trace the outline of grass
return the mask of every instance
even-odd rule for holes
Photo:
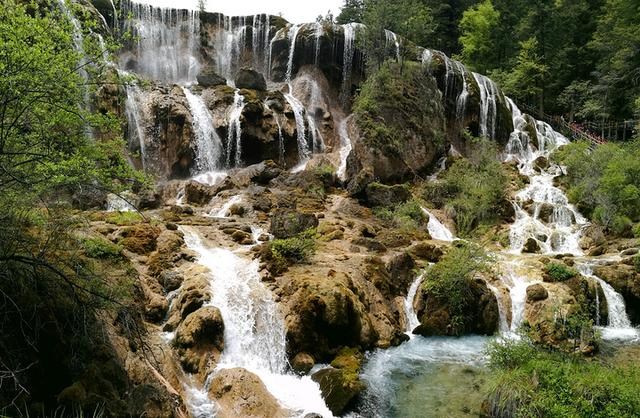
[[[113,212],[107,215],[104,222],[120,226],[131,225],[145,221],[144,218],[138,212],[130,211],[123,212]]]
[[[274,260],[279,264],[283,263],[292,264],[306,263],[315,254],[316,246],[316,229],[309,229],[294,237],[285,239],[276,239],[271,242],[271,252]]]
[[[578,275],[577,271],[562,263],[551,262],[545,267],[546,277],[550,282],[563,282],[572,279]]]
[[[491,375],[488,387],[487,409],[488,416],[539,417],[631,417],[640,416],[640,370],[635,365],[625,368],[613,366],[597,360],[588,360],[579,356],[547,351],[533,346],[527,339],[518,341],[496,342],[489,345],[488,351]]]
[[[408,233],[426,229],[428,219],[425,215],[419,202],[413,199],[409,201],[391,208],[381,207],[374,209],[374,213],[378,218],[391,224],[402,232]]]
[[[122,258],[122,247],[103,238],[99,237],[93,237],[82,240],[82,244],[85,253],[88,257],[103,260],[114,260]]]

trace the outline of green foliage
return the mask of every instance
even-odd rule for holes
[[[538,41],[534,36],[520,43],[520,50],[516,58],[514,67],[507,74],[502,76],[502,86],[505,93],[519,100],[530,103],[535,103],[544,92],[544,87],[545,79],[549,71],[549,67],[545,63],[538,51],[539,47]]]
[[[640,146],[640,142],[636,141],[628,144],[609,144],[601,145],[591,152],[589,143],[583,142],[573,143],[561,149],[556,158],[567,167],[568,174],[562,179],[568,190],[568,196],[591,220],[600,224],[610,231],[622,235],[629,235],[633,232],[631,222],[640,220],[640,161],[637,157]]]
[[[640,272],[640,254],[637,255],[633,257],[635,258],[633,259],[634,263],[634,270],[635,268],[636,272]]]
[[[470,158],[460,158],[443,174],[437,182],[430,182],[426,184],[423,194],[424,199],[451,212],[455,219],[458,231],[461,235],[468,236],[480,225],[496,221],[502,214],[502,209],[505,204],[508,179],[505,169],[498,159],[498,151],[495,143],[485,139],[472,139],[473,151],[469,152]]]
[[[398,228],[401,232],[410,233],[425,229],[427,225],[428,220],[425,215],[419,202],[413,199],[391,209],[387,208],[377,208],[373,211],[377,217],[391,223],[394,227]]]
[[[550,282],[563,282],[570,279],[574,278],[578,275],[577,271],[562,263],[555,262],[551,262],[545,266],[545,272]]]
[[[465,243],[451,248],[439,262],[428,269],[425,275],[425,279],[422,285],[426,292],[444,301],[449,308],[450,319],[454,329],[461,329],[465,321],[465,316],[468,312],[467,307],[475,303],[473,294],[470,290],[478,273],[487,272],[490,267],[490,258],[481,247],[470,243]]]
[[[110,259],[114,260],[122,257],[122,247],[103,238],[100,237],[96,238],[88,238],[82,241],[85,253],[88,257],[99,259]]]
[[[405,140],[408,133],[427,142],[428,147],[442,147],[441,139],[443,138],[441,117],[437,115],[441,110],[434,97],[435,86],[433,81],[423,70],[420,65],[413,63],[406,63],[405,71],[401,73],[395,64],[387,63],[378,71],[370,76],[361,87],[360,93],[355,100],[353,108],[364,139],[368,146],[378,148],[385,152],[397,155],[398,148]]]
[[[480,72],[485,73],[494,65],[496,55],[494,34],[499,23],[500,12],[495,9],[491,0],[486,0],[464,12],[460,24],[461,31],[460,42],[462,46],[461,59],[465,62],[472,64],[474,68]]]
[[[575,356],[548,352],[533,347],[524,339],[517,342],[495,343],[490,345],[489,352],[492,371],[487,403],[491,416],[544,417],[631,417],[640,415],[640,397],[637,392],[637,388],[640,383],[640,370],[636,367],[624,368],[612,366],[596,361],[587,361]]]
[[[310,258],[314,255],[316,247],[316,229],[310,229],[294,237],[285,239],[276,239],[271,242],[271,252],[274,260],[275,260],[279,263],[285,262],[293,264],[308,262]]]

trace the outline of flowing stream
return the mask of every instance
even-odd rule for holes
[[[225,325],[225,347],[214,374],[221,369],[238,367],[243,368],[259,376],[271,394],[286,408],[295,412],[297,416],[303,416],[308,413],[319,413],[326,417],[333,416],[326,406],[320,393],[319,386],[308,377],[300,377],[290,373],[287,359],[284,321],[271,292],[262,283],[257,260],[251,261],[250,255],[232,251],[225,248],[209,248],[192,228],[182,227],[187,246],[198,254],[198,263],[209,269],[210,286],[213,296],[208,305],[217,307],[220,311]],[[206,396],[195,395],[189,401],[189,406],[192,411],[202,411],[206,417],[211,413],[210,402]],[[201,394],[202,390],[191,390],[193,394]]]

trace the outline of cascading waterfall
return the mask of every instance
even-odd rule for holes
[[[421,57],[420,58],[422,65],[428,69],[430,72],[432,62],[433,60],[433,51],[429,50],[430,49],[425,49],[422,53]]]
[[[626,310],[624,299],[622,295],[615,291],[613,287],[605,281],[593,274],[594,263],[577,263],[577,270],[584,276],[592,279],[598,284],[604,293],[608,308],[608,323],[606,327],[602,328],[602,334],[604,339],[619,340],[634,340],[640,338],[640,334],[639,330],[633,327]]]
[[[480,116],[480,135],[491,139],[495,138],[496,125],[497,119],[497,111],[498,89],[496,85],[492,80],[485,76],[477,73],[472,73],[479,87],[481,97]]]
[[[385,29],[386,45],[387,50],[392,45],[395,49],[395,54],[397,62],[400,62],[401,60],[400,45],[397,34],[389,30]]]
[[[143,171],[146,167],[147,154],[146,151],[146,140],[145,131],[143,127],[143,122],[144,116],[141,109],[142,93],[141,89],[135,84],[125,83],[126,98],[125,105],[125,115],[127,120],[128,132],[128,148],[132,151],[138,151],[140,155],[140,159]],[[126,73],[121,71],[120,75],[126,75]]]
[[[288,34],[290,46],[286,74],[286,82],[290,83],[292,78],[293,66],[296,45],[298,34],[303,25],[294,25],[289,28]]]
[[[194,94],[187,88],[183,86],[183,90],[188,102],[191,112],[193,121],[192,122],[196,140],[196,160],[197,172],[191,174],[201,174],[207,172],[211,172],[220,170],[220,163],[223,153],[223,144],[215,129],[212,116],[201,97]]]
[[[267,14],[258,14],[253,17],[252,36],[252,49],[255,68],[262,68],[265,75],[267,73],[268,48],[270,44],[269,36],[270,34],[270,16]]]
[[[321,38],[324,34],[324,28],[322,24],[318,22],[316,22],[315,27],[315,55],[314,62],[316,66],[318,65],[319,61],[320,50],[321,44]]]
[[[340,98],[341,103],[345,104],[349,101],[351,93],[351,86],[353,66],[353,62],[355,51],[356,28],[357,30],[359,24],[353,23],[342,25],[344,33],[343,69],[342,80],[342,84]]]
[[[200,69],[199,55],[200,39],[200,21],[199,12],[195,10],[180,10],[154,7],[146,4],[124,1],[122,5],[122,16],[131,16],[131,19],[125,19],[123,23],[123,31],[131,31],[136,44],[134,55],[124,54],[121,58],[121,67],[134,70],[138,73],[159,81],[179,83],[193,83]]]
[[[237,168],[242,165],[242,151],[241,140],[242,136],[241,117],[245,106],[244,98],[237,89],[234,96],[234,103],[231,111],[229,115],[228,133],[227,140],[227,147],[226,151],[227,157],[227,166],[232,167],[233,162]]]
[[[534,121],[527,121],[512,100],[508,99],[513,115],[514,131],[511,135],[507,147],[507,160],[517,160],[521,173],[530,177],[530,184],[517,194],[515,203],[516,213],[516,221],[512,226],[510,232],[512,251],[516,253],[521,252],[527,241],[533,239],[539,246],[542,252],[547,254],[560,253],[582,254],[579,244],[582,228],[587,222],[569,202],[565,194],[553,184],[554,178],[561,174],[561,168],[551,163],[548,168],[540,168],[539,175],[534,164],[541,157],[548,160],[551,154],[559,147],[568,143],[567,139],[555,131],[546,123]],[[538,144],[537,150],[533,148],[532,141],[526,129],[528,125],[533,125]],[[553,209],[547,220],[540,217],[542,208]],[[532,205],[533,215],[522,207],[528,203]]]
[[[308,377],[299,377],[288,373],[288,368],[284,320],[271,293],[262,283],[257,260],[245,259],[242,255],[223,248],[207,248],[194,230],[186,228],[182,228],[187,246],[198,254],[198,263],[209,269],[209,283],[213,296],[208,305],[217,307],[220,311],[225,325],[224,335],[225,347],[214,374],[221,369],[238,367],[243,368],[259,376],[271,394],[275,396],[285,408],[292,410],[300,417],[308,413],[319,413],[326,417],[333,416],[326,406],[320,393],[319,386]],[[202,402],[209,403],[208,399],[199,397],[190,399],[189,405],[192,410],[200,409]]]
[[[490,283],[487,283],[487,287],[489,288],[496,298],[497,303],[498,307],[499,319],[499,326],[500,334],[504,336],[510,332],[510,326],[508,322],[506,313],[506,309],[502,301],[502,297],[500,289]]]
[[[429,234],[431,235],[432,239],[443,241],[451,242],[456,239],[452,232],[437,219],[436,216],[429,212],[426,208],[422,208],[423,213],[429,217],[428,226],[427,226]]]
[[[306,136],[306,132],[305,119],[304,115],[305,111],[304,107],[301,102],[290,93],[287,93],[283,95],[293,111],[296,123],[297,138],[299,163],[301,167],[310,159],[311,153]]]
[[[465,68],[461,63],[457,61],[453,61],[454,66],[461,75],[462,83],[462,90],[458,97],[456,101],[456,117],[460,124],[463,124],[467,103],[469,95],[468,84],[466,78],[466,72]]]
[[[351,114],[350,116],[342,120],[339,125],[338,130],[339,135],[341,143],[341,147],[339,153],[340,159],[340,163],[336,174],[341,181],[346,181],[346,174],[347,164],[348,158],[352,150],[352,142],[348,130],[348,124],[352,116]]]
[[[408,291],[406,299],[404,301],[404,309],[405,313],[406,323],[405,333],[411,337],[414,335],[412,331],[421,324],[415,311],[414,306],[414,302],[419,288],[424,278],[424,275],[419,275],[414,281],[411,285]]]

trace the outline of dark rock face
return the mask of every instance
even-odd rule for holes
[[[201,205],[209,203],[213,197],[217,194],[218,190],[216,188],[191,180],[184,185],[184,193],[185,201],[191,204],[197,205]]]
[[[624,297],[626,305],[626,309],[633,324],[640,324],[640,274],[636,271],[634,267],[624,264],[618,264],[616,265],[604,266],[596,267],[594,271],[596,275],[610,284],[618,292]]]
[[[209,87],[213,87],[221,85],[227,85],[227,80],[223,77],[219,75],[215,72],[213,68],[208,67],[203,70],[197,76],[197,80],[200,85],[206,88]]]
[[[425,336],[446,336],[471,334],[492,335],[499,329],[499,313],[496,297],[482,280],[475,280],[470,285],[469,292],[473,294],[472,305],[466,307],[464,316],[460,318],[453,318],[450,312],[451,308],[443,298],[428,293],[420,288],[417,313],[421,323],[413,332]],[[458,322],[453,324],[454,319]]]
[[[294,210],[282,209],[276,210],[271,219],[270,233],[279,239],[290,238],[303,232],[311,228],[316,228],[319,223],[317,217],[313,214],[306,214]]]
[[[240,69],[236,77],[235,82],[236,87],[242,89],[247,89],[261,91],[267,91],[267,84],[263,75],[252,68],[245,68]]]
[[[529,238],[526,242],[522,250],[525,253],[537,253],[540,251],[540,247],[538,242],[534,239],[533,238]]]
[[[396,206],[407,201],[411,198],[411,193],[407,186],[401,185],[388,186],[380,183],[371,183],[366,188],[365,195],[366,193],[366,200],[369,205],[373,207],[379,206],[386,207]]]

